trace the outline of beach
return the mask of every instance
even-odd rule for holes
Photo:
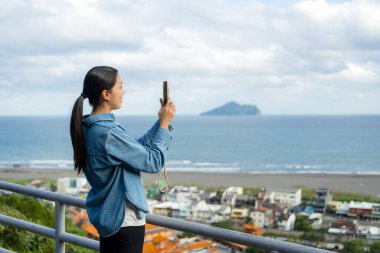
[[[325,174],[255,174],[233,173],[179,172],[167,171],[170,186],[179,185],[190,185],[199,186],[204,188],[211,187],[217,187],[240,186],[252,188],[262,187],[281,188],[300,186],[308,188],[326,187],[333,191],[363,194],[375,197],[380,195],[380,175]],[[18,180],[38,178],[44,178],[55,179],[65,177],[75,177],[77,176],[75,171],[68,169],[11,168],[7,169],[2,168],[0,171],[0,180]],[[158,174],[149,174],[143,173],[144,186],[148,186],[155,183],[158,178]],[[81,173],[80,177],[85,176]],[[162,179],[165,177],[162,174]]]

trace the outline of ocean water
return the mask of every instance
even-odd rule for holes
[[[258,117],[248,116],[176,116],[173,122],[174,129],[172,142],[167,157],[166,168],[170,171],[228,172],[259,173],[327,173],[356,174],[380,174],[380,116],[263,116]],[[0,117],[0,168],[15,168],[19,167],[38,168],[73,168],[68,116],[55,117]],[[117,120],[131,135],[138,137],[147,131],[157,118],[156,116],[118,116]]]

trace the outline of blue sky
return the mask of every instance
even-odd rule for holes
[[[94,65],[109,65],[118,68],[126,87],[126,95],[123,107],[117,114],[136,115],[157,115],[163,80],[169,80],[171,87],[171,96],[176,103],[178,115],[197,114],[233,100],[239,103],[257,105],[264,114],[380,114],[380,1],[232,1],[211,0],[201,1],[176,1],[172,0],[154,1],[126,1],[122,0],[108,1],[87,0],[53,1],[42,0],[20,1],[2,1],[0,12],[0,31],[2,35],[0,42],[0,115],[69,115],[75,98],[81,93],[84,74]]]

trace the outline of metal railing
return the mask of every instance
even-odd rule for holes
[[[7,182],[0,180],[0,189],[30,196],[55,202],[55,229],[0,214],[0,223],[20,229],[26,230],[34,233],[55,239],[55,253],[61,253],[65,252],[65,243],[69,243],[95,250],[99,250],[99,241],[90,239],[65,232],[65,205],[69,205],[85,209],[85,199],[75,197],[48,191],[41,190],[30,187]],[[147,223],[180,231],[189,232],[218,240],[245,245],[251,247],[270,250],[271,252],[286,253],[332,253],[332,251],[323,250],[306,246],[265,237],[251,235],[244,233],[197,223],[154,214],[147,214],[146,219]],[[10,252],[10,251],[0,248],[0,252]]]

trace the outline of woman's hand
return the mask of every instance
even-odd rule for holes
[[[174,117],[176,110],[176,108],[174,102],[170,99],[168,99],[166,104],[164,107],[164,102],[162,98],[160,98],[161,107],[158,113],[158,115],[160,119],[160,127],[163,128],[168,128],[170,123],[171,123],[173,117]]]

